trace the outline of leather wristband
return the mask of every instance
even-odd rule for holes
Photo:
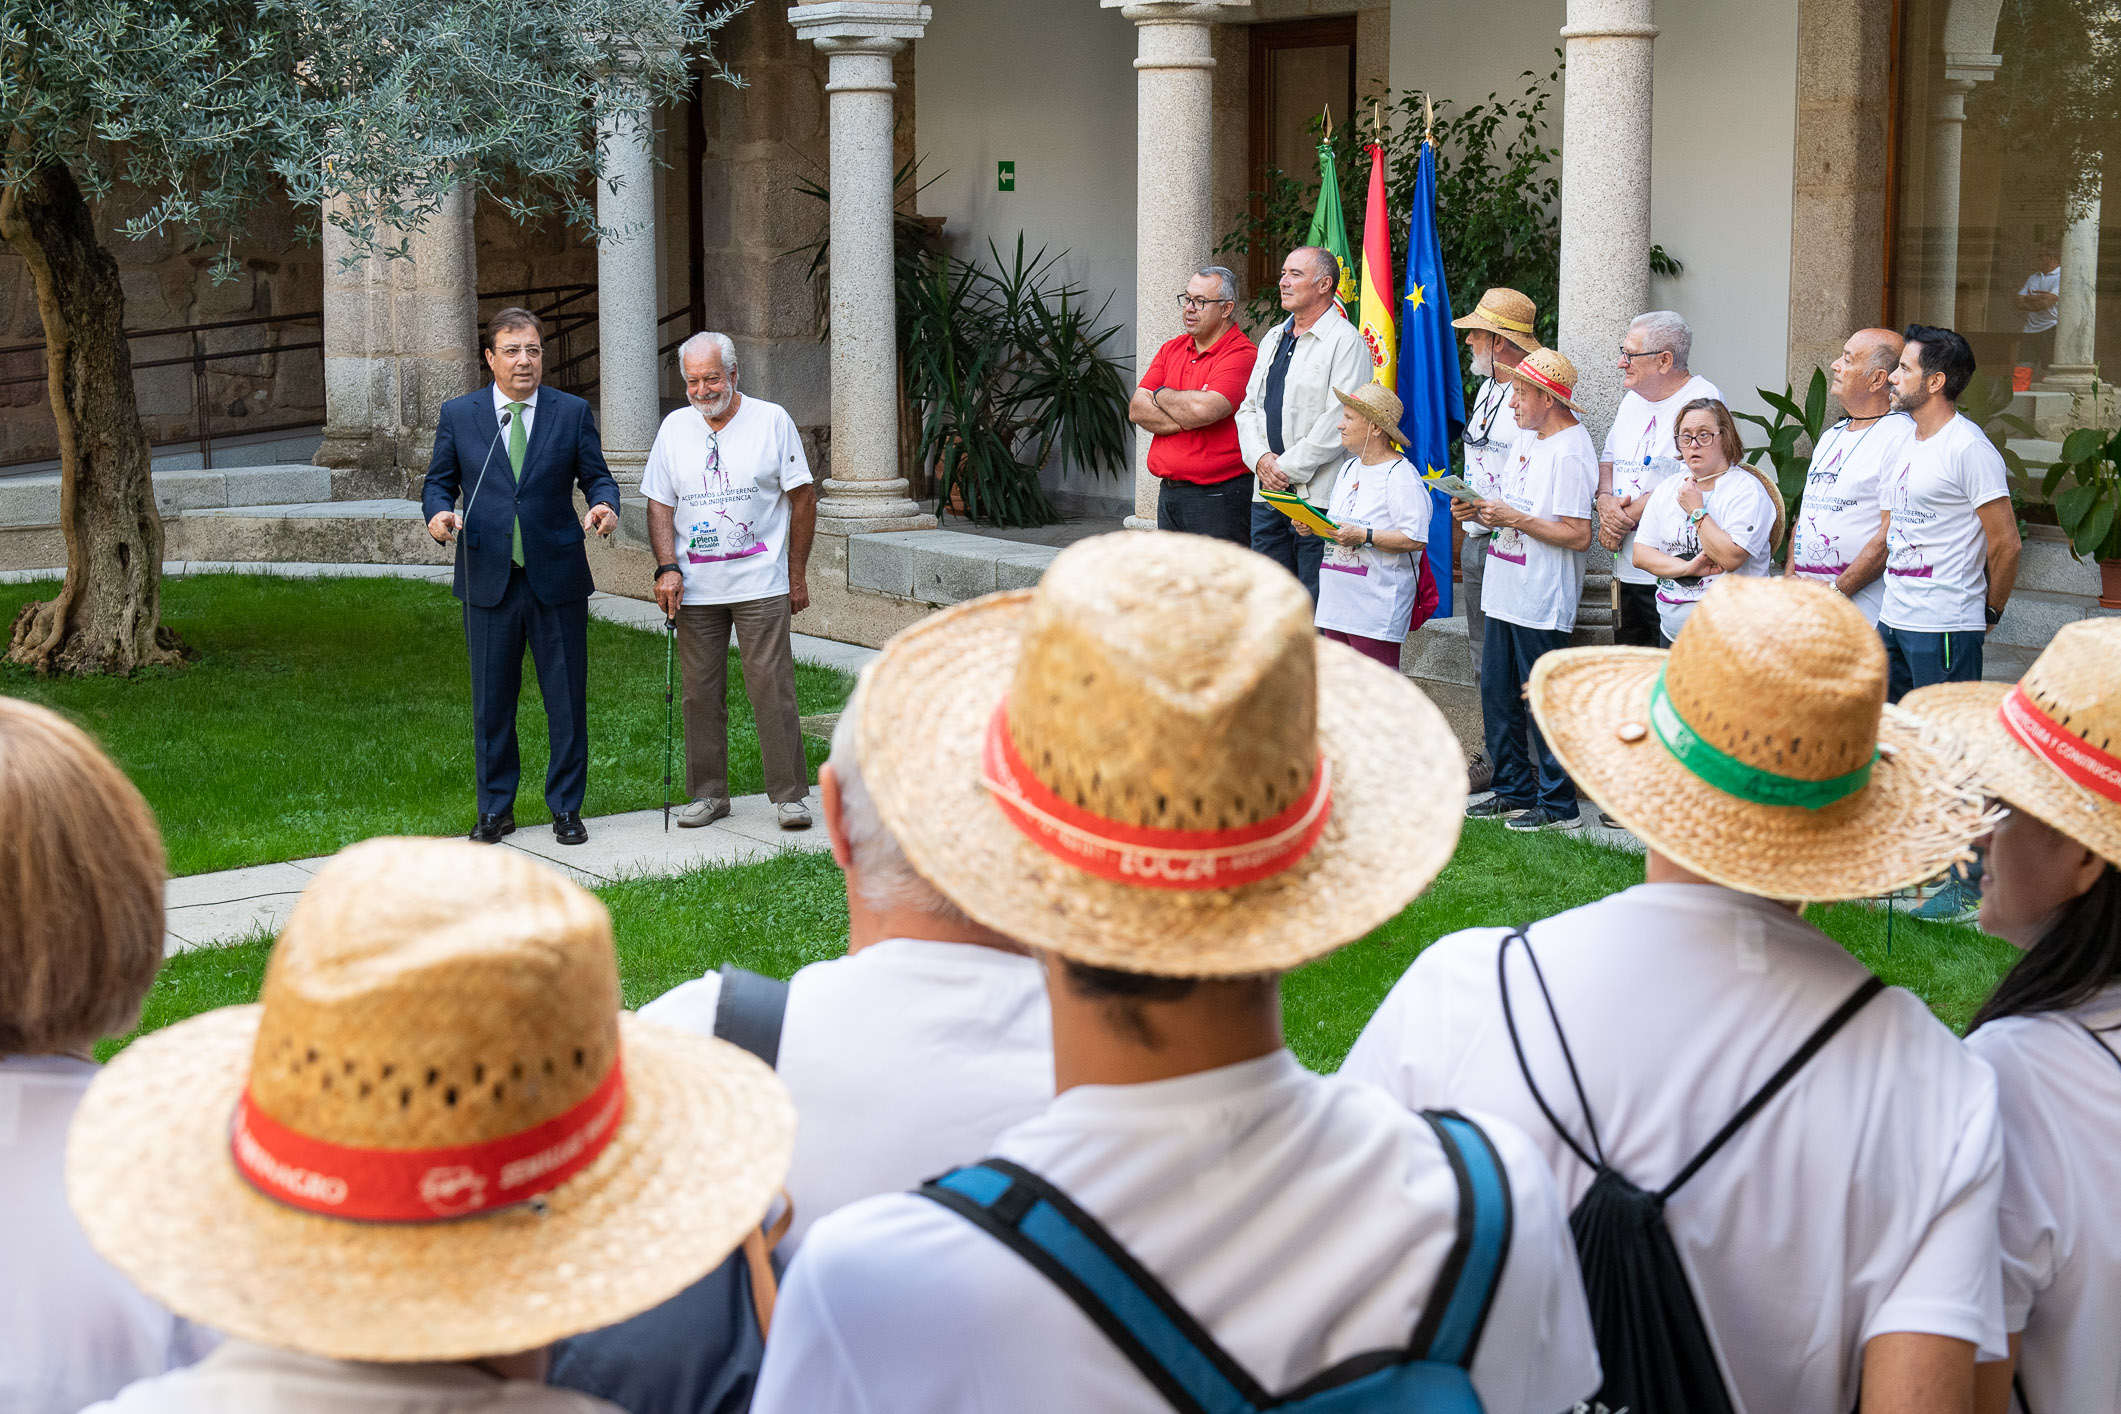
[[[654,576],[658,580],[664,573],[678,573],[682,576],[682,569],[677,563],[664,563],[656,566]]]

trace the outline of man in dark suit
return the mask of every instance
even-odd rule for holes
[[[604,461],[594,416],[585,400],[541,385],[543,352],[537,318],[527,310],[510,306],[492,316],[481,342],[493,384],[444,404],[422,497],[430,534],[443,544],[460,531],[453,592],[462,601],[471,666],[479,817],[470,839],[493,844],[514,830],[513,807],[520,771],[516,718],[524,649],[530,647],[548,717],[550,750],[546,794],[559,844],[581,844],[588,838],[580,816],[586,781],[586,600],[595,589],[583,546],[589,530],[608,537],[618,524],[619,493]],[[590,508],[577,522],[572,498],[579,486]]]

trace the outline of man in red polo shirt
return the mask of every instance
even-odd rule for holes
[[[1237,284],[1232,271],[1211,265],[1194,273],[1179,301],[1186,332],[1163,345],[1150,363],[1130,403],[1129,420],[1153,438],[1146,463],[1159,480],[1157,528],[1206,535],[1250,547],[1252,477],[1240,453],[1235,411],[1244,396],[1257,354],[1256,345],[1234,324]]]

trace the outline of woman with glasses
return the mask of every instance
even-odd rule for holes
[[[1651,494],[1635,537],[1633,564],[1656,578],[1656,599],[1663,645],[1669,648],[1715,574],[1768,575],[1772,548],[1782,540],[1786,513],[1778,490],[1766,472],[1742,460],[1744,447],[1728,408],[1719,400],[1703,398],[1686,403],[1676,420],[1675,442],[1686,472],[1661,482]]]

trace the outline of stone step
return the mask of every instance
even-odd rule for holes
[[[152,476],[158,510],[166,517],[191,511],[235,507],[255,507],[332,501],[338,493],[332,470],[305,464],[276,464],[212,469],[157,469]],[[60,477],[57,471],[0,478],[0,528],[32,528],[58,525],[60,514]]]
[[[956,531],[925,530],[851,536],[848,541],[848,582],[852,589],[939,606],[961,602],[1003,589],[1026,588],[1036,584],[1059,550],[1051,546],[1024,544]]]
[[[2064,625],[2089,617],[2121,616],[2121,610],[2100,609],[2095,598],[2076,594],[2058,594],[2021,588],[2014,592],[2001,620],[1988,634],[1988,642],[1993,645],[2008,644],[2036,650],[2045,646]]]
[[[166,555],[172,559],[211,561],[278,561],[447,565],[453,563],[454,547],[437,544],[427,533],[419,504],[401,499],[375,499],[355,501],[317,501],[286,504],[197,508],[166,521]]]
[[[2074,595],[2096,601],[2100,591],[2100,573],[2095,562],[2076,560],[2058,528],[2046,526],[2031,526],[2024,540],[2015,592],[2033,591]]]

